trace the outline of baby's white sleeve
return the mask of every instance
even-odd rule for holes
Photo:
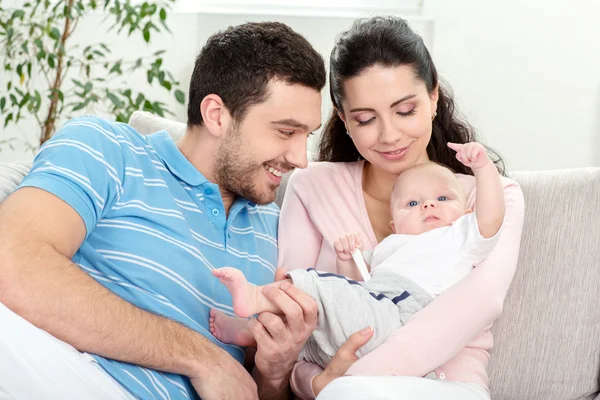
[[[461,253],[472,261],[473,265],[476,265],[485,259],[491,252],[494,248],[500,236],[503,225],[493,237],[485,238],[480,233],[475,212],[464,215],[456,220],[451,227],[453,238],[456,245]]]

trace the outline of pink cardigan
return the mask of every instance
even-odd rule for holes
[[[489,350],[493,347],[493,338],[490,329],[492,322],[500,316],[507,291],[513,278],[517,263],[524,216],[524,199],[521,189],[514,181],[502,178],[506,203],[506,215],[502,234],[493,252],[463,280],[443,293],[409,320],[407,324],[390,336],[386,342],[351,366],[347,373],[351,375],[397,375],[422,377],[435,370],[438,378],[463,382],[474,382],[488,387],[487,365],[490,358]],[[362,173],[364,161],[349,163],[312,163],[305,169],[294,172],[289,181],[281,211],[279,230],[279,265],[289,270],[314,267],[324,271],[336,272],[336,257],[332,244],[336,238],[349,232],[361,232],[365,240],[365,249],[369,250],[376,246],[377,242],[366,211],[362,189]],[[322,370],[314,364],[302,361],[295,364],[291,381],[292,389],[300,398],[313,399],[312,378]],[[475,207],[475,177],[458,174],[457,178],[464,185],[470,209]]]

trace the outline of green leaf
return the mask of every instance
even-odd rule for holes
[[[161,84],[161,86],[162,86],[169,91],[173,88],[172,87],[171,83],[167,81],[163,81]]]
[[[167,50],[163,50],[165,49],[157,51],[152,55],[157,56],[164,54]]]
[[[11,104],[12,105],[18,105],[18,102],[16,96],[14,94],[10,94]]]
[[[22,71],[23,65],[21,64],[19,64],[16,69],[17,75],[20,76],[22,75]]]
[[[172,33],[168,26],[167,26],[165,21],[161,20],[160,23],[163,27],[168,33],[172,34]]]
[[[55,40],[59,40],[61,35],[60,31],[55,27],[53,28],[52,28],[48,35],[49,35],[49,37]]]
[[[6,104],[6,99],[5,97],[1,97],[0,100],[0,111],[1,113],[4,109]]]
[[[55,56],[51,54],[48,58],[48,64],[50,68],[54,69],[55,67]]]
[[[89,92],[92,90],[93,84],[91,82],[87,82],[84,87],[84,92],[88,93]]]
[[[28,75],[31,79],[32,64],[33,63],[29,62],[27,64],[27,69]]]
[[[31,98],[31,96],[28,92],[22,99],[20,103],[19,104],[19,108],[21,108],[26,104],[28,103]]]
[[[116,109],[117,108],[121,108],[123,107],[123,103],[116,95],[112,93],[107,91],[106,94],[110,101],[112,102]]]
[[[160,18],[161,21],[165,21],[167,16],[167,13],[165,9],[163,8],[162,7],[159,14]]]
[[[45,58],[46,56],[46,52],[43,50],[41,50],[37,53],[36,57],[38,61]]]
[[[15,10],[12,15],[11,19],[23,18],[25,14],[26,13],[22,10]]]
[[[113,73],[113,72],[118,74],[122,76],[121,63],[120,61],[115,64],[114,64],[112,68],[110,69],[109,74]]]
[[[6,127],[11,120],[13,119],[13,113],[10,113],[5,120],[4,126],[6,129]]]
[[[22,52],[28,53],[28,41],[26,40],[22,43],[21,48],[24,51]]]
[[[153,71],[149,70],[147,72],[147,80],[149,84],[151,84],[155,76],[155,73]]]
[[[175,97],[177,101],[181,104],[184,104],[185,102],[185,93],[179,89],[175,91]]]
[[[136,103],[135,104],[137,108],[139,108],[141,104],[141,103],[145,101],[145,96],[141,93],[139,93],[136,99]]]
[[[85,108],[86,104],[84,103],[77,103],[73,109],[72,110],[73,112],[78,111],[84,108]]]
[[[64,96],[63,92],[57,89],[51,89],[51,95],[49,96],[50,100],[55,93],[58,94],[58,99],[62,102],[64,102]]]
[[[143,32],[143,36],[146,43],[148,43],[150,40],[150,31],[148,30],[144,30]]]
[[[84,87],[84,86],[79,80],[73,79],[72,78],[72,82],[77,86],[83,89]]]
[[[34,43],[35,43],[39,50],[43,50],[43,43],[41,39],[37,38],[38,39],[35,39]]]

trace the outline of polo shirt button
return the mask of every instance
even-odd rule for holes
[[[228,232],[227,237],[230,238],[231,238],[231,236]]]
[[[445,378],[445,374],[444,373],[440,373],[439,378],[442,380],[446,379]]]
[[[219,211],[218,209],[214,209],[213,208],[212,213],[214,216],[218,216],[219,215]]]
[[[205,188],[204,192],[206,195],[210,195],[214,193],[213,192],[212,188],[208,187],[209,188]]]

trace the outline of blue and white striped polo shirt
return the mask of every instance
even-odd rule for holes
[[[71,120],[41,148],[35,159],[32,171],[20,185],[41,188],[56,195],[74,208],[84,220],[87,231],[86,239],[72,260],[98,282],[127,301],[153,313],[165,316],[201,333],[241,362],[245,356],[242,348],[221,343],[210,334],[208,326],[209,310],[215,308],[232,315],[231,298],[224,286],[210,273],[213,268],[232,266],[241,270],[253,284],[262,285],[273,281],[277,260],[277,229],[279,210],[276,205],[259,206],[244,199],[237,198],[226,217],[218,186],[210,182],[183,156],[166,131],[144,137],[128,125],[106,121],[96,117],[84,117]],[[113,377],[137,397],[144,399],[191,399],[198,398],[187,378],[95,356],[100,365]]]

